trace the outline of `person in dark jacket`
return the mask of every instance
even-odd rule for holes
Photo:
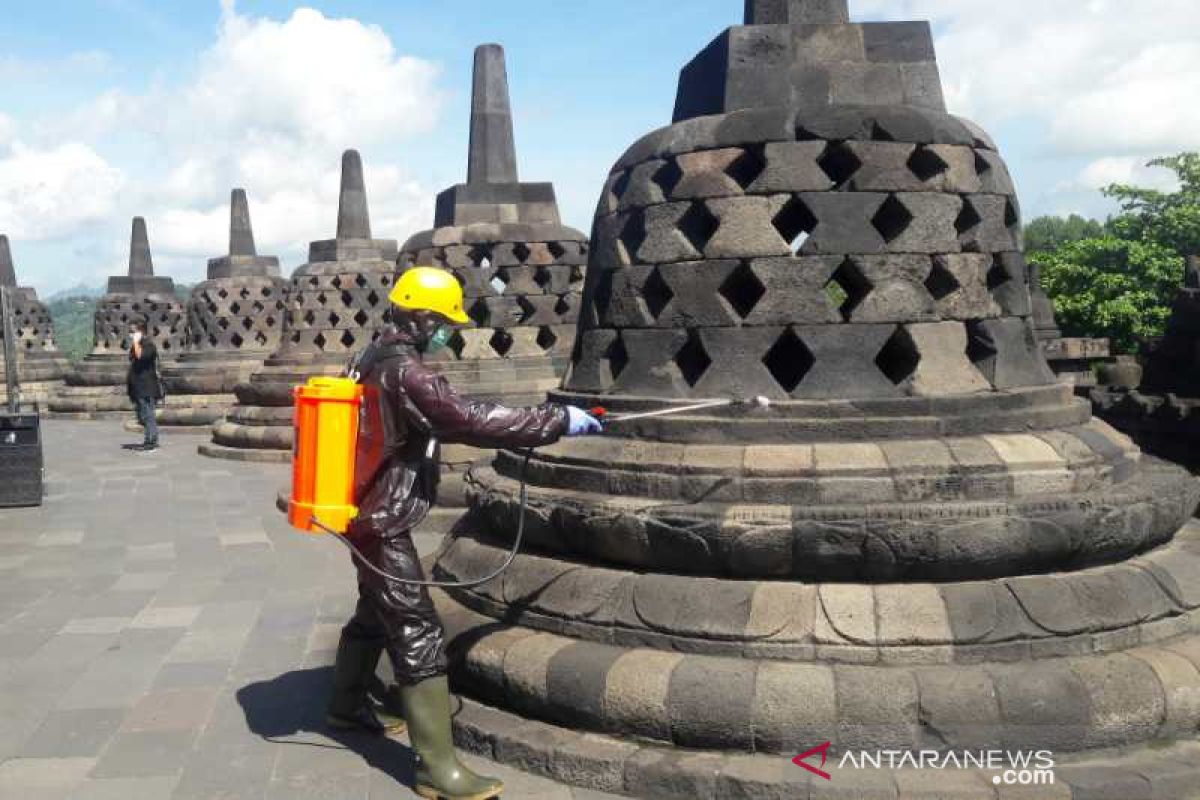
[[[600,423],[581,409],[553,403],[526,408],[512,408],[459,396],[447,380],[424,363],[421,356],[447,344],[454,324],[467,323],[461,286],[450,272],[419,266],[404,272],[391,292],[392,324],[356,362],[364,392],[357,449],[356,500],[359,510],[346,535],[374,566],[386,573],[414,580],[425,579],[410,533],[436,502],[439,466],[439,442],[460,443],[483,448],[525,448],[551,444],[563,436],[599,432]],[[392,663],[411,742],[419,758],[415,789],[423,797],[447,800],[485,800],[499,795],[504,785],[499,780],[474,774],[457,759],[451,736],[451,710],[443,629],[426,588],[385,579],[357,561],[359,598],[355,614],[342,631],[335,668],[334,691],[326,718],[332,726],[382,732],[384,728],[372,709],[367,694],[381,650],[386,650]]]
[[[144,321],[139,320],[132,324],[132,341],[130,351],[130,366],[127,381],[127,386],[130,398],[136,409],[138,422],[143,426],[144,433],[143,444],[133,449],[149,452],[158,449],[158,431],[155,413],[157,402],[161,395],[158,374],[158,353],[154,342],[146,335],[147,329]]]

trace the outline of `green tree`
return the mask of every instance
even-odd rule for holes
[[[1055,303],[1057,322],[1067,336],[1109,337],[1117,352],[1134,352],[1141,338],[1161,335],[1170,312],[1170,305],[1179,288],[1182,274],[1182,260],[1174,249],[1152,241],[1131,241],[1110,235],[1066,243],[1053,252],[1036,254],[1034,258],[1041,267],[1043,286]]]
[[[1102,223],[1072,213],[1069,217],[1047,216],[1038,217],[1025,226],[1024,234],[1026,250],[1032,253],[1051,252],[1068,243],[1090,238],[1098,238],[1104,235],[1104,227]]]
[[[1180,256],[1200,254],[1200,153],[1190,152],[1153,160],[1147,165],[1166,168],[1174,172],[1180,184],[1179,191],[1167,192],[1116,183],[1103,190],[1104,195],[1119,200],[1123,213],[1110,221],[1109,227],[1113,234],[1125,240],[1153,242],[1171,248]]]

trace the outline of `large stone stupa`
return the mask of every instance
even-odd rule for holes
[[[588,248],[586,235],[561,223],[553,184],[519,182],[504,50],[499,45],[487,44],[475,49],[467,182],[449,188],[438,195],[433,229],[415,234],[400,248],[399,272],[413,266],[437,266],[452,271],[464,286],[465,307],[474,324],[457,332],[449,348],[430,358],[458,390],[468,395],[514,405],[539,404],[562,377],[573,346]],[[440,494],[442,504],[462,502],[462,469],[490,453],[455,444],[443,447],[444,477]]]
[[[1138,387],[1101,387],[1091,393],[1095,413],[1132,437],[1149,452],[1183,463],[1195,470],[1200,470],[1200,255],[1187,258],[1184,281],[1174,301],[1164,336],[1146,353],[1143,377]]]
[[[68,361],[55,345],[53,322],[48,308],[39,300],[35,289],[18,285],[8,237],[0,234],[0,287],[8,288],[14,323],[17,365],[21,401],[43,404],[58,390],[69,367]],[[7,402],[6,363],[0,363],[0,404]],[[4,330],[0,324],[0,352],[3,346]]]
[[[291,458],[293,434],[293,388],[314,376],[340,374],[353,353],[371,342],[382,328],[395,269],[398,245],[394,239],[372,239],[361,157],[357,151],[347,149],[342,158],[336,239],[310,242],[309,261],[297,269],[291,278],[281,344],[248,380],[234,387],[238,402],[213,428],[212,442],[199,445],[202,455],[242,460],[286,462]]]
[[[1175,797],[1198,784],[1200,711],[1200,525],[1188,522],[1200,492],[1185,470],[1145,457],[1054,378],[1035,339],[1015,191],[994,142],[977,126],[946,113],[929,25],[922,22],[850,24],[846,0],[748,0],[746,22],[722,34],[681,71],[674,123],[637,141],[613,167],[597,210],[576,351],[558,401],[624,413],[763,395],[771,400],[608,425],[608,433],[536,450],[529,465],[528,548],[498,581],[439,595],[459,689],[469,696],[456,720],[461,744],[502,761],[591,788],[649,798],[777,798],[812,797],[996,797],[992,771],[973,769],[889,771],[838,769],[846,751],[1054,750],[1057,790],[1084,797],[1101,785],[1115,797]],[[477,578],[502,563],[518,522],[521,455],[503,451],[472,491],[473,514],[440,556],[433,573],[442,578]],[[789,762],[828,741],[830,782]],[[1188,742],[1153,748],[1136,746],[1175,735]],[[1134,746],[1099,760],[1096,749]]]
[[[166,404],[159,413],[160,425],[202,429],[224,416],[235,401],[234,387],[248,380],[278,346],[285,319],[288,282],[281,277],[278,257],[257,255],[245,190],[233,189],[231,203],[228,255],[208,260],[207,279],[193,287],[187,305],[187,346],[175,362],[162,371],[168,392]]]
[[[158,347],[161,370],[184,348],[186,333],[186,314],[175,293],[174,281],[168,276],[155,276],[145,220],[136,216],[132,222],[128,275],[109,277],[106,294],[98,301],[95,313],[93,350],[67,374],[65,387],[48,403],[52,414],[84,418],[126,415],[134,409],[127,395],[126,381],[128,370],[131,325],[140,319],[147,323],[148,335]]]

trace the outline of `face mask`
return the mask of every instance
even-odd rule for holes
[[[443,325],[438,328],[430,338],[424,348],[424,353],[431,354],[436,352],[447,346],[453,334],[452,328]]]

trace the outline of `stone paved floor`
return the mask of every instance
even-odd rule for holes
[[[0,510],[0,797],[29,799],[288,798],[411,798],[407,741],[329,734],[320,724],[338,632],[353,605],[353,578],[346,555],[336,543],[293,533],[272,505],[276,491],[288,478],[285,467],[213,461],[197,456],[195,436],[166,437],[159,453],[143,454],[120,449],[135,438],[117,422],[45,422],[48,496],[40,509]],[[506,779],[508,799],[557,800],[610,797],[561,785],[468,757],[469,763]],[[436,547],[436,536],[418,536],[422,553]]]

